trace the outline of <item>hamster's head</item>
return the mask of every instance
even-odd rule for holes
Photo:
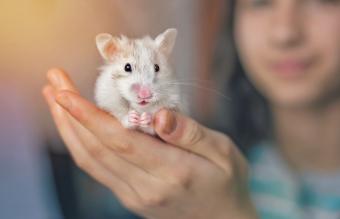
[[[175,43],[177,33],[177,29],[168,29],[154,39],[147,37],[139,39],[132,39],[122,36],[118,38],[113,37],[109,34],[101,34],[97,35],[96,40],[97,47],[101,55],[107,63],[102,74],[110,74],[104,86],[116,86],[122,97],[128,101],[133,107],[144,107],[161,102],[175,89],[174,76],[170,68],[169,62],[169,58]]]

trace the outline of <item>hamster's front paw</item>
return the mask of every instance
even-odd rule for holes
[[[125,128],[134,129],[136,129],[139,125],[140,116],[138,112],[134,110],[130,110],[132,111],[129,111],[127,116],[123,119],[122,124]]]
[[[143,112],[140,117],[140,119],[139,123],[140,127],[148,127],[150,126],[152,121],[152,117],[151,113]]]
[[[139,128],[139,129],[145,133],[152,135],[156,135],[154,128],[152,126],[152,115],[151,113],[143,112],[140,117]]]
[[[137,111],[133,110],[130,110],[127,115],[123,118],[122,123],[122,124],[125,128],[132,129],[136,129],[148,134],[153,135],[155,135],[156,134],[151,124],[152,124],[152,114],[147,112],[144,112],[140,115]]]

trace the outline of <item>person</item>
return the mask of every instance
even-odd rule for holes
[[[261,218],[340,218],[340,171],[339,160],[340,141],[338,134],[340,123],[340,43],[338,39],[340,35],[340,1],[298,0],[275,0],[269,1],[237,0],[232,18],[234,40],[239,58],[235,67],[237,73],[232,75],[228,85],[232,96],[236,101],[231,101],[232,107],[231,123],[235,124],[232,134],[237,144],[246,148],[251,168],[250,185],[253,200]],[[249,145],[255,146],[249,149]]]
[[[102,111],[81,96],[66,73],[59,69],[51,69],[48,73],[49,83],[42,90],[61,135],[78,165],[92,176],[112,190],[127,207],[142,216],[148,218],[302,218],[340,218],[340,193],[338,185],[340,181],[340,141],[338,133],[340,126],[340,41],[340,0],[237,0],[232,2],[233,33],[239,64],[230,80],[230,88],[234,108],[231,117],[235,130],[228,136],[203,126],[187,116],[165,110],[159,111],[155,116],[153,124],[160,140],[137,132],[124,130],[115,118]],[[248,162],[238,146],[251,146],[247,154]]]

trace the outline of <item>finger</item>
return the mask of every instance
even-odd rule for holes
[[[201,125],[192,119],[184,116],[179,113],[164,109],[162,109],[155,115],[154,126],[156,132],[164,141],[186,150],[192,152],[213,162],[226,171],[230,171],[229,158],[233,150],[232,143],[226,136],[222,134],[209,129]]]
[[[73,128],[70,124],[68,120],[73,118],[67,116],[66,112],[55,102],[54,95],[54,90],[52,86],[48,85],[43,88],[43,94],[48,104],[52,114],[54,120],[58,128],[58,130],[61,136],[69,150],[72,156],[76,160],[77,165],[89,173],[93,177],[98,181],[108,187],[119,196],[129,196],[133,198],[137,198],[135,193],[129,185],[124,183],[116,177],[108,170],[89,155],[85,149],[83,144],[78,137]]]
[[[135,165],[117,154],[111,149],[101,144],[95,136],[82,126],[78,123],[80,127],[76,128],[79,138],[84,142],[83,147],[91,157],[103,165],[107,169],[120,179],[131,187],[139,198],[148,195],[144,193],[151,184],[155,189],[161,182],[160,177],[154,176],[153,174],[139,166]]]
[[[83,144],[83,148],[96,159],[104,165],[111,171],[131,186],[131,182],[136,182],[135,178],[138,182],[142,181],[137,178],[142,178],[145,174],[145,170],[137,167],[116,155],[113,151],[106,147],[101,144],[95,136],[80,124],[75,119],[70,117],[69,120],[75,131],[81,140],[87,143]],[[49,69],[47,77],[50,83],[54,85],[57,90],[64,90],[77,91],[74,84],[70,78],[67,73],[62,70],[58,69]],[[133,175],[133,180],[129,178]]]
[[[80,93],[79,92],[75,85],[69,76],[64,70],[57,68],[51,68],[47,73],[47,78],[49,82],[57,91],[62,90],[68,90],[72,91],[76,93]]]
[[[83,98],[79,95],[73,92],[63,90],[57,93],[56,98],[57,103],[61,105],[68,112],[85,127],[91,131],[97,137],[102,140],[106,140],[107,143],[112,143],[111,139],[124,129],[121,125],[117,119],[110,115],[106,112],[98,108],[92,103]],[[127,149],[129,148],[122,148],[122,150]],[[121,146],[124,147],[124,145]]]
[[[83,144],[83,149],[92,155],[95,159],[100,158],[97,162],[101,162],[111,171],[112,171],[118,175],[128,183],[129,180],[126,180],[126,175],[119,173],[123,170],[132,169],[126,172],[132,173],[137,171],[132,171],[137,167],[133,166],[133,168],[130,163],[128,163],[120,158],[116,155],[110,150],[101,144],[95,136],[85,128],[77,121],[73,118],[69,116],[70,125],[73,125],[74,130],[82,141],[87,143]],[[64,71],[57,68],[53,68],[48,71],[47,76],[48,80],[53,86],[57,90],[67,90],[74,91],[77,93],[79,93],[69,75]]]
[[[177,163],[179,159],[185,156],[183,153],[190,154],[175,147],[171,147],[158,139],[140,132],[126,129],[112,116],[96,107],[96,106],[77,94],[67,91],[60,91],[57,95],[57,101],[62,106],[78,121],[98,138],[103,145],[112,149],[125,159],[143,169],[153,175],[158,176],[164,176],[167,169],[171,168],[171,165]]]
[[[76,135],[76,134],[70,125],[68,121],[67,115],[64,113],[62,108],[55,103],[54,96],[54,92],[52,87],[48,85],[43,88],[43,94],[49,106],[54,120],[58,128],[59,133],[64,141],[76,163],[80,166],[84,166],[83,161],[87,160],[84,158],[89,158],[89,157],[82,148],[84,146],[80,140]],[[92,164],[97,166],[97,164],[93,164],[94,163],[93,159],[87,159],[88,163],[92,163]],[[105,182],[105,184],[109,182],[108,180],[103,180],[100,176],[100,181]],[[107,174],[104,176],[108,176],[112,174]],[[102,178],[105,179],[105,177]],[[103,168],[98,168],[101,169]]]
[[[68,115],[70,119],[70,125],[82,143],[82,147],[81,149],[86,155],[86,157],[83,156],[84,161],[79,160],[78,164],[91,174],[92,172],[96,173],[97,170],[95,166],[91,167],[88,163],[88,158],[90,158],[99,166],[107,171],[111,174],[115,176],[110,188],[113,190],[122,201],[123,203],[140,202],[142,196],[139,188],[142,186],[143,188],[155,183],[151,183],[156,180],[142,169],[134,165],[118,156],[114,151],[109,148],[104,146],[90,131],[85,128],[77,121],[72,117]],[[64,113],[68,114],[67,112]]]

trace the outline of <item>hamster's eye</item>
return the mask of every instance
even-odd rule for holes
[[[130,64],[128,63],[127,63],[124,68],[125,71],[128,72],[132,72],[132,68]]]
[[[154,67],[155,72],[159,72],[160,68],[158,64],[155,64]]]

